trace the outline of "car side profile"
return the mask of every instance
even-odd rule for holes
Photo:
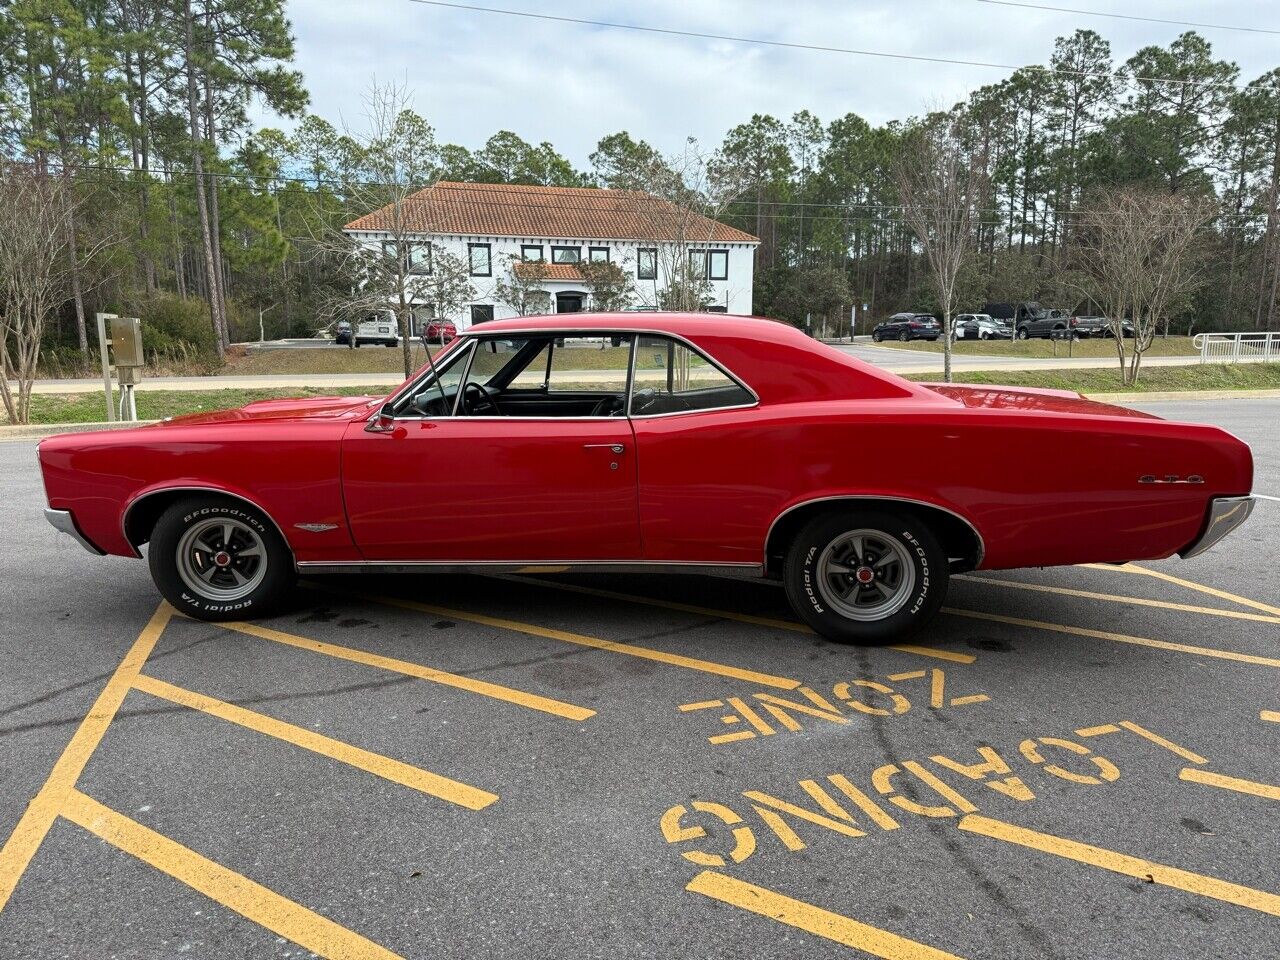
[[[941,336],[941,330],[935,318],[929,314],[898,313],[876,325],[872,332],[872,341],[895,340],[906,342],[918,339],[935,341]]]
[[[96,554],[146,558],[158,589],[175,608],[202,619],[245,619],[268,613],[287,595],[297,575],[359,571],[617,571],[730,569],[781,580],[798,616],[828,639],[865,644],[884,643],[922,628],[939,609],[953,572],[1189,556],[1205,551],[1245,520],[1251,511],[1252,459],[1248,446],[1217,427],[1171,422],[1062,391],[913,384],[779,323],[755,318],[664,313],[555,316],[496,321],[465,331],[390,396],[266,401],[136,428],[52,437],[38,446],[51,523]]]
[[[956,339],[979,340],[1004,339],[1011,339],[1013,335],[1012,327],[985,314],[960,314],[954,318],[952,322]]]

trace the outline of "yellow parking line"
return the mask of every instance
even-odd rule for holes
[[[70,790],[61,812],[64,817],[110,844],[150,865],[225,907],[314,953],[327,958],[356,958],[372,960],[396,960],[398,955],[320,915],[134,821],[76,790]]]
[[[0,912],[2,912],[19,881],[60,811],[66,799],[115,716],[128,691],[174,612],[167,603],[162,602],[120,663],[55,764],[44,785],[28,806],[0,853]]]
[[[953,615],[1039,629],[1043,630],[1142,646],[1257,665],[1280,668],[1280,659],[1257,656],[1216,649],[1176,643],[1047,622],[963,609],[943,607],[941,611]]]
[[[1119,721],[1120,726],[1172,752],[1190,762],[1198,764],[1207,764],[1207,759],[1144,728],[1130,721]]]
[[[1263,611],[1268,614],[1280,616],[1280,608],[1178,577],[1156,570],[1143,567],[1132,563],[1121,565],[1095,564],[1081,564],[1082,567],[1147,576],[1165,581],[1191,590]]]
[[[1280,711],[1260,710],[1260,720],[1280,723]]]
[[[707,870],[696,875],[685,889],[768,918],[826,939],[889,960],[960,960],[954,955],[943,951],[718,872]]]
[[[808,634],[814,633],[807,625],[792,621],[703,607],[679,602],[663,600],[640,595],[633,595],[547,580],[532,581],[523,577],[498,574],[488,574],[492,578],[527,584],[532,582],[558,590],[637,604],[653,606],[691,614]],[[976,656],[936,648],[902,644],[889,647],[896,650],[966,664],[975,662]]]
[[[1280,801],[1280,786],[1231,777],[1192,767],[1182,769],[1178,775],[1181,780],[1212,786],[1273,800]]]
[[[1211,877],[1167,866],[1143,859],[1020,827],[976,814],[968,814],[959,821],[959,829],[1093,866],[1120,874],[1226,902],[1275,916],[1280,916],[1280,896]]]
[[[360,595],[366,599],[378,603],[536,636],[571,643],[745,681],[756,684],[790,690],[801,686],[800,681],[639,646],[554,629],[531,624],[388,597]]]
[[[135,679],[134,687],[153,696],[196,710],[251,730],[285,741],[391,781],[472,810],[481,810],[499,799],[497,795],[285,722],[142,674]]]
[[[1274,616],[1155,600],[1132,596],[1107,594],[1041,584],[1010,581],[986,577],[956,575],[950,579],[1030,591],[1052,593],[1074,597],[1165,609],[1169,610],[1260,622],[1280,624],[1280,616]]]
[[[244,622],[224,622],[217,625],[241,633],[346,660],[449,686],[579,722],[594,716],[596,711],[523,691],[439,670],[419,664],[383,656],[356,649],[323,642]]]

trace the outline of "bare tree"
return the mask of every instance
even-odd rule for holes
[[[644,235],[636,239],[654,242],[655,274],[648,290],[642,284],[637,291],[644,303],[675,311],[698,311],[709,305],[711,288],[704,266],[693,254],[714,242],[724,210],[745,190],[746,180],[742,169],[719,154],[705,154],[693,137],[688,139],[682,151],[666,157],[649,156],[640,169],[628,173],[628,179],[643,188],[626,192],[627,205]]]
[[[17,164],[0,164],[0,400],[10,423],[29,423],[31,390],[39,362],[42,335],[46,324],[70,295],[73,264],[68,254],[70,229],[78,204],[64,180],[55,180],[31,167]],[[81,249],[80,265],[92,259],[110,242],[104,237]]]
[[[951,315],[955,308],[957,280],[972,244],[978,219],[978,206],[984,193],[985,161],[973,157],[964,137],[959,119],[954,115],[933,114],[904,138],[894,166],[904,221],[915,235],[929,264],[939,304],[943,312],[944,381],[951,382],[952,352]]]
[[[1204,263],[1193,253],[1193,244],[1215,215],[1215,206],[1209,198],[1131,188],[1097,192],[1088,208],[1076,213],[1075,262],[1086,292],[1104,309],[1114,339],[1123,382],[1128,386],[1137,382],[1142,358],[1161,326],[1194,288]],[[1134,336],[1126,354],[1124,323],[1131,322]]]
[[[585,287],[591,292],[591,309],[600,312],[611,312],[619,310],[631,303],[635,290],[628,271],[618,264],[607,260],[582,262],[578,265]]]
[[[438,173],[438,153],[432,128],[408,106],[412,96],[405,86],[374,84],[365,96],[366,128],[361,132],[346,131],[344,138],[343,192],[347,209],[378,216],[369,237],[354,237],[332,222],[310,237],[313,256],[333,264],[351,283],[350,291],[330,294],[321,311],[329,320],[344,318],[356,323],[369,314],[396,316],[406,378],[414,370],[411,321],[414,306],[433,306],[437,317],[448,317],[474,296],[468,264],[432,246],[433,203],[426,188]]]
[[[494,298],[511,308],[519,316],[550,312],[550,295],[543,285],[549,273],[548,265],[540,260],[528,260],[508,254],[505,258],[505,277],[499,278],[494,287]]]

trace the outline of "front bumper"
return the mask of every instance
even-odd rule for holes
[[[1188,559],[1203,553],[1217,544],[1248,519],[1256,502],[1253,496],[1215,498],[1210,501],[1205,527],[1198,538],[1178,553],[1181,558]]]
[[[46,508],[44,512],[47,520],[55,529],[70,536],[88,551],[96,555],[105,555],[103,551],[96,546],[80,532],[70,511]]]

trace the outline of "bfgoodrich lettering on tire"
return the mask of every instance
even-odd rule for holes
[[[258,510],[241,502],[210,495],[188,498],[172,505],[159,518],[151,536],[148,557],[152,577],[161,593],[175,608],[195,618],[207,620],[247,619],[265,613],[291,590],[295,580],[293,555],[273,524]]]
[[[865,645],[881,645],[903,638],[931,621],[944,599],[948,580],[948,560],[928,526],[908,511],[870,510],[823,514],[802,527],[789,548],[784,567],[784,582],[789,600],[798,616],[818,633],[832,641]]]

